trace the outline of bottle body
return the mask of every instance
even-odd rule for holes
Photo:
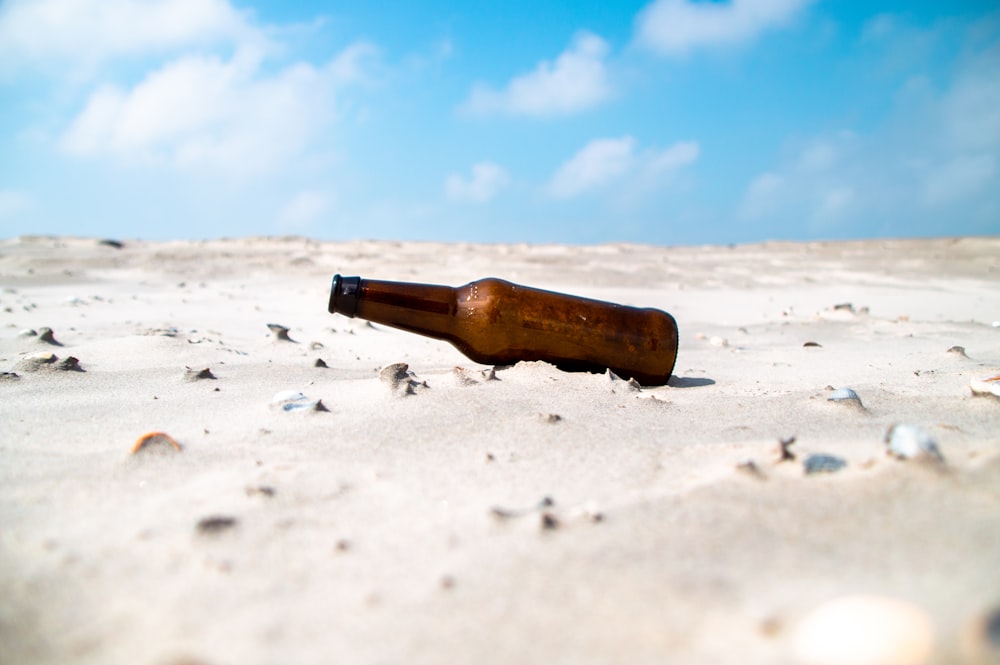
[[[678,340],[675,319],[662,310],[637,308],[526,287],[490,277],[457,288],[335,276],[328,311],[360,318],[450,342],[472,360],[483,364],[506,365],[520,361],[541,360],[568,371],[602,371],[608,368],[623,378],[633,378],[643,385],[662,385],[668,381],[675,364]]]

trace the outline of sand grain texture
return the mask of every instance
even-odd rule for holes
[[[19,374],[0,383],[0,662],[5,663],[600,663],[796,663],[800,623],[838,596],[884,597],[920,609],[933,627],[931,663],[957,662],[990,649],[962,641],[1000,602],[1000,399],[970,393],[970,380],[1000,371],[1000,238],[982,238],[669,248],[617,245],[590,247],[369,242],[325,243],[293,237],[158,243],[125,240],[121,249],[92,239],[29,237],[0,241],[0,371]],[[671,311],[682,335],[676,373],[669,386],[639,389],[607,375],[567,374],[543,363],[524,363],[492,373],[443,343],[326,313],[330,278],[335,274],[457,285],[490,275],[533,286]],[[884,436],[895,423],[914,424],[934,438],[944,466],[891,459]],[[80,371],[20,371],[25,356],[50,351],[78,359]],[[166,431],[183,450],[130,454],[140,435]],[[298,391],[327,410],[278,408],[271,401],[281,391]],[[806,475],[802,462],[813,454],[844,459],[842,470]],[[378,373],[396,362],[410,373],[391,388]],[[863,407],[827,399],[839,387],[855,390]],[[61,347],[46,345],[20,331],[50,328]]]

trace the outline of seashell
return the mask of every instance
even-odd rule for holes
[[[834,599],[815,608],[800,621],[795,631],[794,648],[798,661],[804,665],[917,665],[928,663],[934,647],[933,625],[927,614],[917,606],[894,598],[872,595],[851,595]]]
[[[458,385],[466,386],[477,385],[480,383],[474,377],[469,374],[468,370],[459,366],[455,366],[452,371],[452,375]]]
[[[11,382],[19,380],[22,377],[15,372],[0,372],[0,382]]]
[[[318,358],[314,361],[313,366],[319,368],[328,368],[328,366],[326,362],[321,358]]]
[[[725,347],[729,346],[728,340],[720,336],[712,336],[709,340],[710,345],[717,347]]]
[[[146,451],[151,450],[150,446],[155,446],[160,450],[172,450],[178,452],[182,451],[182,446],[172,437],[164,432],[154,431],[145,434],[139,437],[131,449],[131,454],[135,454],[141,451]]]
[[[48,352],[39,352],[24,356],[18,364],[18,368],[30,372],[44,370],[76,371],[83,372],[83,368],[79,364],[79,360],[71,355],[61,360],[55,354]]]
[[[864,406],[857,393],[851,388],[846,387],[832,390],[826,400],[855,407],[863,410],[867,410]]]
[[[408,364],[404,363],[395,363],[386,366],[379,371],[379,379],[388,384],[393,388],[397,387],[400,383],[407,380],[413,375],[409,370]]]
[[[948,352],[957,355],[964,358],[968,358],[967,354],[966,349],[962,346],[955,345],[946,350]]]
[[[989,396],[1000,397],[1000,373],[992,376],[980,378],[975,378],[970,381],[970,388],[973,394],[977,396]]]
[[[606,373],[610,383],[612,392],[617,393],[621,392],[628,393],[641,392],[641,386],[634,378],[630,378],[626,381],[611,370],[609,368]]]
[[[822,454],[814,454],[806,458],[803,463],[805,474],[810,475],[821,473],[834,473],[841,470],[847,466],[847,462],[843,459],[832,455]]]
[[[287,390],[276,393],[270,402],[285,412],[320,411],[328,411],[327,407],[324,405],[320,399],[311,399],[301,392],[292,390]]]
[[[26,371],[36,371],[48,365],[52,365],[59,359],[56,355],[50,352],[39,352],[24,356],[18,363],[19,368]]]
[[[814,341],[805,341],[807,342],[803,343],[803,347],[810,348],[822,348],[822,345]]]
[[[884,440],[888,447],[887,451],[889,455],[901,460],[919,460],[937,463],[943,463],[944,459],[934,439],[924,430],[918,426],[906,424],[897,424],[890,427],[885,436]]]
[[[860,403],[860,398],[854,390],[850,388],[840,388],[832,391],[827,397],[828,401],[837,401],[854,400]]]
[[[429,387],[426,381],[418,381],[413,372],[409,371],[409,366],[405,363],[394,363],[383,368],[379,373],[379,378],[390,387],[391,393],[402,396],[411,395],[415,394],[417,389]]]
[[[38,333],[33,329],[23,329],[19,331],[17,336],[22,338],[33,337],[37,337]]]

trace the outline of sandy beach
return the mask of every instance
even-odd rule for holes
[[[973,394],[972,383],[1000,373],[1000,237],[691,247],[443,244],[375,241],[321,242],[295,237],[162,242],[21,236],[0,243],[0,663],[203,665],[289,663],[1000,663],[1000,397]],[[641,390],[608,374],[568,373],[538,362],[491,370],[468,360],[450,345],[325,311],[334,273],[378,279],[457,285],[484,277],[671,312],[681,329],[678,361],[669,385]],[[413,390],[394,389],[379,377],[382,367],[407,363]],[[322,407],[284,410],[275,397],[289,390]],[[891,457],[885,438],[894,424],[904,452]],[[177,443],[155,439],[133,454],[140,436],[163,431]],[[287,327],[282,340],[268,324]]]

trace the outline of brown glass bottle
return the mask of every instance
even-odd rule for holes
[[[332,313],[338,313],[448,341],[476,363],[500,365],[533,360],[547,361],[566,371],[611,371],[624,378],[633,378],[643,385],[665,385],[674,367],[678,343],[677,324],[671,315],[661,310],[631,307],[521,286],[495,278],[483,279],[458,287],[384,281],[334,275],[328,309]]]

